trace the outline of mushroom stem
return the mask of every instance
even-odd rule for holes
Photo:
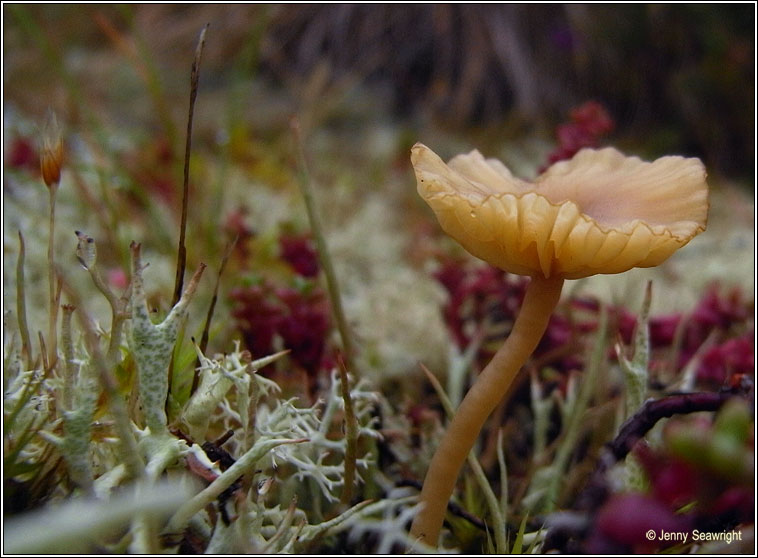
[[[520,369],[534,350],[545,332],[550,317],[559,299],[564,280],[560,277],[544,278],[535,276],[528,286],[521,309],[510,334],[503,345],[484,369],[459,406],[431,461],[420,496],[422,506],[411,527],[411,535],[431,546],[436,546],[447,506],[461,468],[487,418],[504,397],[513,383]]]

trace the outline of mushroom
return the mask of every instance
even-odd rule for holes
[[[484,158],[477,150],[455,157],[446,164],[427,146],[417,143],[412,149],[411,159],[416,173],[419,194],[433,209],[443,230],[473,255],[506,271],[531,277],[519,314],[507,339],[478,377],[459,406],[430,463],[420,498],[422,506],[412,525],[411,534],[427,544],[436,547],[446,507],[462,465],[488,416],[505,396],[521,368],[536,347],[559,300],[564,280],[623,272],[635,267],[656,267],[707,227],[708,191],[705,168],[699,159],[668,155],[651,163],[625,156],[614,148],[582,149],[571,159],[553,164],[532,183],[517,178],[498,160]]]

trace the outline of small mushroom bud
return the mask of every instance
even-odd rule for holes
[[[61,174],[61,170],[63,163],[63,150],[62,133],[55,114],[51,111],[49,111],[42,133],[40,155],[40,164],[42,176],[46,186],[50,189],[55,189],[59,185]]]

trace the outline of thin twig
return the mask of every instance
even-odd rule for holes
[[[745,397],[750,393],[751,385],[744,384],[734,388],[718,392],[704,392],[669,395],[656,400],[649,400],[623,424],[617,436],[603,448],[594,471],[584,488],[577,498],[573,511],[563,511],[549,519],[547,532],[544,539],[543,552],[556,549],[565,552],[576,552],[581,548],[576,545],[586,534],[591,525],[588,514],[593,514],[600,508],[611,494],[611,489],[607,476],[610,469],[618,462],[625,458],[634,447],[661,419],[683,414],[718,411],[725,403],[734,397]]]
[[[304,199],[309,220],[315,239],[319,256],[319,260],[324,271],[333,311],[342,342],[347,367],[355,376],[359,375],[354,362],[355,353],[351,335],[342,305],[337,278],[329,253],[316,207],[311,184],[311,180],[304,149],[299,123],[297,119],[293,118],[290,124],[295,139],[299,163],[299,186]]]
[[[346,437],[345,470],[344,488],[341,498],[343,504],[349,504],[352,499],[352,492],[354,487],[357,452],[357,423],[353,410],[347,373],[347,369],[357,376],[357,370],[355,366],[353,344],[341,301],[339,286],[329,253],[316,207],[311,186],[311,182],[298,120],[293,118],[291,122],[291,126],[295,139],[300,165],[299,184],[305,203],[308,216],[316,242],[321,265],[324,270],[332,308],[342,341],[344,353],[344,362],[340,359],[339,371],[345,408]]]
[[[213,294],[206,318],[206,319],[199,346],[202,352],[205,353],[205,352],[209,338],[209,331],[211,323],[218,297],[218,293],[221,279],[229,258],[235,246],[239,236],[235,236],[235,238],[228,244],[222,257],[221,263],[214,287]]]
[[[659,420],[677,415],[708,411],[717,411],[732,397],[743,396],[747,393],[744,387],[720,392],[704,392],[677,394],[663,397],[657,400],[649,400],[623,424],[615,439],[607,444],[600,456],[596,470],[577,500],[579,509],[593,509],[604,500],[609,490],[605,478],[606,472],[617,462],[625,458],[635,445]]]
[[[657,400],[651,400],[645,403],[638,412],[622,425],[618,435],[608,447],[616,459],[619,460],[626,456],[636,443],[640,439],[660,420],[664,418],[669,418],[675,415],[707,411],[717,411],[730,399],[740,393],[731,390],[717,393],[709,392],[689,393],[670,395]]]
[[[192,128],[194,113],[194,107],[197,95],[199,79],[199,68],[202,52],[205,42],[205,34],[210,24],[206,24],[200,33],[191,72],[191,84],[186,135],[183,180],[182,206],[179,242],[177,252],[177,262],[174,291],[172,301],[172,306],[176,305],[182,297],[184,273],[186,265],[186,229],[188,214],[189,180],[189,170],[191,150]],[[169,410],[169,399],[170,389],[173,384],[174,368],[174,354],[172,353],[168,368],[168,381],[169,389],[164,406],[167,414]]]
[[[346,442],[344,482],[343,491],[341,497],[341,502],[346,505],[350,505],[353,495],[357,455],[358,426],[350,393],[349,380],[345,364],[340,357],[338,369],[340,377],[342,396],[344,401]]]
[[[229,258],[234,248],[239,237],[237,235],[227,246],[223,255],[214,288],[212,297],[207,314],[199,345],[200,351],[204,354],[206,350],[209,338],[209,332],[212,319],[217,301],[221,278],[227,264]],[[199,368],[201,364],[199,357],[196,359],[193,380],[190,391],[190,397],[194,394],[199,383]]]
[[[180,234],[177,257],[177,265],[174,294],[172,302],[172,306],[178,302],[182,295],[184,271],[186,264],[186,249],[185,244],[189,188],[189,168],[191,148],[192,128],[195,101],[197,96],[199,77],[199,68],[202,52],[205,42],[205,35],[209,25],[207,23],[200,34],[191,71],[191,85],[186,137],[183,182],[182,210],[181,215]]]

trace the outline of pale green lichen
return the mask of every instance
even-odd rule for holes
[[[285,509],[266,500],[271,485],[303,498],[336,503],[344,486],[346,441],[341,432],[345,402],[336,370],[322,398],[309,407],[300,407],[294,398],[280,400],[278,384],[256,373],[257,369],[278,359],[282,352],[252,362],[237,342],[232,353],[208,359],[197,347],[200,384],[178,418],[186,426],[196,445],[168,430],[164,408],[168,384],[168,365],[181,322],[202,270],[195,274],[183,297],[163,322],[153,325],[147,307],[138,245],[132,245],[132,283],[128,347],[137,365],[140,400],[145,428],[135,426],[133,414],[114,421],[115,415],[105,414],[103,423],[93,421],[103,385],[108,385],[108,398],[123,403],[109,375],[117,362],[103,355],[99,345],[109,332],[101,331],[100,339],[89,316],[78,310],[84,335],[77,339],[72,326],[73,305],[64,308],[62,378],[44,378],[38,370],[19,374],[9,382],[4,403],[7,416],[17,425],[26,424],[21,436],[32,441],[19,457],[26,455],[39,460],[50,442],[61,448],[71,480],[101,500],[97,503],[74,499],[88,510],[105,510],[103,522],[111,525],[111,505],[122,505],[114,495],[129,477],[143,477],[137,493],[146,507],[131,508],[131,528],[119,541],[101,537],[97,522],[91,536],[73,542],[56,531],[52,538],[61,541],[61,548],[91,549],[93,544],[114,552],[156,552],[162,548],[158,534],[180,534],[185,527],[204,534],[211,550],[300,552],[317,539],[350,528],[349,519],[374,517],[394,502],[360,503],[327,520],[317,503],[308,514],[295,504]],[[183,495],[170,522],[163,524],[154,515],[150,497],[165,473],[172,479],[188,467],[190,458],[201,464],[215,480],[194,496]],[[389,405],[367,380],[349,380],[358,438],[366,448],[381,439],[376,410]],[[224,428],[238,431],[226,448],[237,460],[225,471],[209,460],[199,445],[214,431]],[[206,508],[241,478],[253,488],[234,500],[237,509],[230,524],[209,518]],[[121,437],[111,433],[115,426],[128,428],[130,437],[137,437],[135,456],[146,464],[127,467]],[[95,243],[80,233],[79,257],[91,273],[96,269]],[[374,467],[375,453],[365,453],[357,458],[357,481],[363,484],[365,472]],[[94,442],[93,428],[105,429]],[[42,428],[39,436],[30,438],[26,433]],[[56,434],[62,422],[63,436]],[[71,291],[77,305],[81,299]]]
[[[93,476],[90,453],[92,424],[100,391],[97,373],[91,362],[87,361],[80,365],[75,357],[71,332],[71,316],[75,309],[69,305],[64,305],[61,331],[62,345],[64,356],[64,375],[62,405],[62,412],[64,427],[64,436],[61,447],[72,480],[90,495],[93,489]]]
[[[621,368],[624,372],[625,392],[625,419],[629,417],[639,410],[646,398],[648,386],[648,369],[650,354],[650,339],[648,324],[648,319],[652,296],[652,283],[648,282],[636,329],[634,340],[633,355],[631,359],[627,358],[621,345],[616,344],[616,351]]]
[[[120,350],[122,334],[125,320],[129,317],[126,308],[130,297],[128,293],[121,298],[117,297],[103,279],[97,264],[97,245],[93,238],[79,231],[75,231],[77,239],[76,257],[82,267],[88,271],[94,284],[107,300],[111,308],[111,323],[109,347],[107,353],[107,358],[110,363],[115,364],[120,360]]]
[[[283,351],[251,362],[242,362],[239,342],[235,342],[235,352],[216,360],[210,359],[203,355],[198,346],[194,345],[200,362],[199,374],[200,378],[198,386],[182,412],[181,422],[187,426],[191,438],[199,440],[204,439],[214,412],[232,387],[236,386],[238,415],[246,440],[252,440],[249,406],[251,395],[251,380],[253,376],[257,390],[266,393],[280,389],[274,382],[256,374],[257,370],[277,360],[287,352]]]
[[[165,432],[167,424],[165,404],[168,393],[168,370],[181,321],[186,314],[189,302],[194,293],[205,266],[202,263],[190,281],[180,300],[161,323],[156,325],[152,322],[147,305],[142,276],[143,269],[140,254],[140,245],[133,242],[131,246],[132,262],[132,274],[131,325],[129,337],[129,345],[134,355],[138,368],[139,393],[146,425],[153,434]]]
[[[568,382],[565,399],[560,406],[562,418],[562,435],[552,462],[537,468],[533,475],[532,480],[522,505],[527,510],[553,511],[558,505],[562,480],[568,467],[570,458],[585,427],[585,415],[592,399],[597,390],[598,380],[605,359],[606,341],[608,326],[607,310],[602,306],[594,345],[590,348],[588,365],[579,386],[573,376]]]
[[[630,360],[624,353],[623,347],[619,344],[616,345],[616,351],[624,379],[625,413],[624,418],[628,419],[640,409],[646,400],[648,388],[650,349],[650,336],[648,324],[649,314],[652,298],[652,282],[648,282],[645,293],[635,333],[633,351],[633,356]],[[633,455],[628,455],[625,461],[625,483],[628,489],[642,491],[647,487],[647,477],[642,466]]]

